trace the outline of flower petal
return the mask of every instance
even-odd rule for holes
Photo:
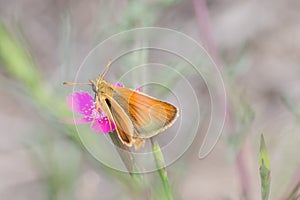
[[[135,89],[136,91],[141,92],[142,92],[142,87],[139,87]]]
[[[95,132],[104,133],[102,134],[109,133],[111,131],[115,130],[115,126],[114,123],[111,123],[112,127],[112,130],[110,130],[110,127],[109,122],[107,117],[105,117],[95,120],[94,124],[93,124],[92,128]]]
[[[92,114],[92,110],[94,107],[94,103],[93,105],[94,99],[90,95],[88,92],[77,92],[70,94],[66,99],[66,100],[71,110],[76,113],[85,115],[86,116],[91,116]]]
[[[117,83],[112,85],[119,87],[123,87],[125,86],[121,83],[117,82]]]

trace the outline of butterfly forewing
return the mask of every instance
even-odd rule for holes
[[[144,138],[148,138],[153,136],[162,131],[171,125],[175,120],[178,114],[177,108],[170,104],[156,99],[148,96],[142,93],[138,92],[125,88],[112,87],[115,91],[112,97],[120,106],[130,119],[134,127],[134,131],[137,137]]]
[[[126,114],[120,106],[115,100],[108,96],[103,96],[101,100],[101,106],[102,108],[105,112],[114,123],[119,137],[122,142],[128,146],[132,146],[134,142],[133,137],[134,133],[134,129],[129,117]]]

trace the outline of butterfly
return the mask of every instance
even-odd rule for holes
[[[127,88],[116,86],[104,80],[104,77],[107,73],[112,63],[109,61],[102,75],[98,77],[94,80],[90,80],[89,83],[84,83],[64,82],[65,85],[80,85],[84,84],[91,85],[92,89],[95,94],[94,103],[97,111],[99,107],[104,111],[108,118],[110,129],[112,132],[112,122],[114,123],[118,137],[122,143],[129,147],[133,146],[137,149],[144,145],[146,139],[154,136],[171,126],[176,120],[178,116],[178,108],[172,104],[162,101],[138,91]]]

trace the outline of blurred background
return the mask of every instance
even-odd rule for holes
[[[1,135],[0,146],[0,199],[166,199],[160,195],[159,189],[161,182],[156,172],[144,174],[146,189],[139,189],[129,175],[108,169],[95,161],[82,146],[75,133],[74,127],[60,124],[56,122],[72,115],[66,105],[65,98],[72,90],[61,85],[63,81],[74,79],[78,67],[91,49],[97,44],[113,34],[133,28],[147,26],[157,26],[173,29],[187,34],[203,45],[218,64],[223,73],[228,100],[228,115],[223,133],[219,141],[209,156],[202,160],[198,159],[199,144],[203,141],[203,135],[199,135],[185,154],[176,162],[167,168],[169,180],[175,199],[260,199],[259,153],[260,135],[264,134],[271,164],[271,180],[270,199],[297,199],[300,180],[299,134],[300,104],[300,67],[300,0],[282,0],[246,1],[228,0],[224,1],[182,0],[105,1],[97,0],[84,1],[30,0],[19,1],[15,0],[6,1],[2,0],[0,4],[0,110]]]

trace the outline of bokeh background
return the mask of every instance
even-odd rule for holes
[[[198,159],[199,144],[204,140],[201,132],[187,152],[176,162],[167,168],[170,183],[176,199],[260,199],[260,183],[258,159],[260,139],[260,134],[264,134],[271,162],[271,190],[270,199],[287,199],[295,188],[295,195],[290,199],[297,199],[297,186],[300,182],[299,131],[300,107],[299,103],[300,67],[300,2],[296,0],[285,0],[243,1],[231,0],[221,1],[211,0],[207,1],[201,0],[108,1],[92,0],[88,1],[28,0],[19,1],[15,0],[6,1],[2,0],[0,4],[0,89],[1,93],[0,106],[1,139],[0,144],[0,199],[165,199],[159,195],[150,195],[157,190],[152,185],[161,186],[159,176],[155,173],[145,174],[148,189],[142,192],[128,183],[131,179],[129,175],[112,171],[104,167],[92,158],[71,133],[75,130],[71,126],[59,125],[58,120],[70,116],[71,112],[67,110],[65,98],[72,90],[61,85],[62,81],[73,80],[77,69],[89,51],[97,44],[113,34],[136,27],[155,26],[170,28],[184,33],[192,37],[204,46],[219,65],[223,73],[228,99],[228,116],[223,134],[211,154],[203,160]]]

